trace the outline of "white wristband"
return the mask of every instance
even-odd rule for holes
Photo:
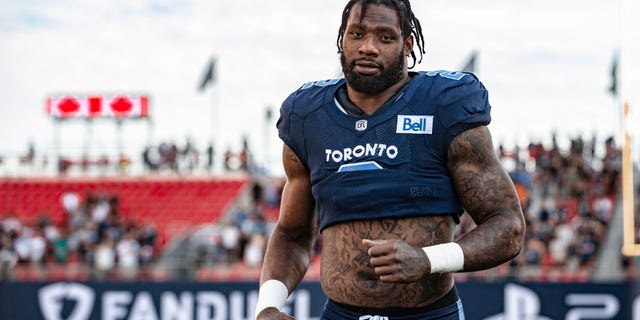
[[[255,311],[255,318],[263,310],[269,307],[274,307],[281,310],[286,302],[289,293],[286,285],[282,282],[278,280],[271,279],[264,282],[260,287],[256,306]]]
[[[431,273],[444,273],[462,271],[464,264],[464,254],[461,247],[454,242],[447,243],[424,247],[422,249],[427,255],[431,265]]]

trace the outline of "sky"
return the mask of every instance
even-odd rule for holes
[[[3,0],[0,5],[0,155],[10,159],[26,152],[29,143],[33,143],[39,154],[115,154],[119,148],[136,158],[145,145],[171,141],[181,146],[190,138],[200,150],[213,140],[218,154],[227,149],[238,151],[245,136],[257,161],[268,167],[279,166],[281,146],[275,127],[280,103],[293,91],[306,82],[341,77],[335,41],[345,0],[306,1],[302,0],[259,1],[255,0]],[[459,70],[473,51],[479,52],[475,71],[488,90],[493,119],[489,126],[496,144],[521,145],[531,141],[548,141],[554,131],[562,141],[581,136],[588,139],[595,134],[601,142],[608,136],[621,134],[620,103],[627,100],[631,107],[631,130],[640,122],[636,109],[640,104],[640,23],[629,19],[628,28],[621,27],[620,21],[640,12],[639,1],[630,1],[622,11],[617,1],[593,0],[412,0],[413,10],[421,22],[426,42],[426,55],[414,70]],[[147,94],[150,98],[150,119],[123,121],[120,128],[111,120],[54,122],[45,112],[45,101],[48,96],[64,94],[110,94],[115,93]],[[622,97],[615,97],[608,92],[612,60],[622,45]],[[211,58],[216,58],[215,82],[201,92],[197,87]],[[273,111],[274,118],[266,119],[267,110]]]

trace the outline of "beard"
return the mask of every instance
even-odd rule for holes
[[[402,79],[404,72],[405,62],[406,62],[403,50],[402,49],[393,64],[386,68],[384,66],[380,66],[380,75],[363,75],[358,73],[353,70],[355,66],[355,60],[347,62],[343,51],[340,54],[340,60],[345,78],[350,87],[359,92],[371,95],[377,94],[390,87]]]

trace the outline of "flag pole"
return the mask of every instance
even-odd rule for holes
[[[471,52],[468,56],[466,61],[465,62],[459,69],[459,71],[463,72],[478,73],[477,68],[478,49],[475,49],[471,51]]]
[[[207,152],[211,159],[208,159],[207,169],[210,173],[215,171],[216,167],[214,157],[215,153],[219,153],[220,148],[218,146],[220,139],[218,135],[220,122],[218,120],[219,116],[218,111],[218,104],[219,96],[216,90],[217,86],[216,76],[217,78],[216,71],[217,57],[212,56],[209,60],[202,78],[199,85],[199,91],[202,92],[210,85],[213,87],[211,91],[211,117],[210,140],[208,146]]]
[[[221,150],[220,145],[221,139],[219,135],[220,132],[219,127],[221,123],[220,118],[220,100],[219,85],[217,79],[217,69],[217,58],[213,56],[211,66],[212,74],[212,133],[211,142],[213,146],[214,154],[214,158],[216,151],[219,155]],[[221,168],[220,164],[216,165],[215,157],[213,160],[213,165],[212,167],[214,173],[216,168],[216,167]],[[222,173],[222,170],[217,171]]]

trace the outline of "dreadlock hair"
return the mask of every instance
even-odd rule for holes
[[[357,3],[361,3],[361,19],[363,19],[366,13],[369,4],[377,4],[386,6],[392,8],[397,12],[400,25],[401,35],[405,38],[412,34],[415,37],[421,59],[417,60],[415,50],[412,50],[411,57],[413,60],[413,64],[408,68],[410,69],[414,67],[416,63],[420,63],[425,52],[424,45],[424,38],[422,31],[421,24],[412,11],[409,0],[350,0],[345,7],[342,16],[342,20],[338,35],[337,41],[338,53],[341,53],[343,49],[341,43],[344,37],[346,26],[352,7]]]

